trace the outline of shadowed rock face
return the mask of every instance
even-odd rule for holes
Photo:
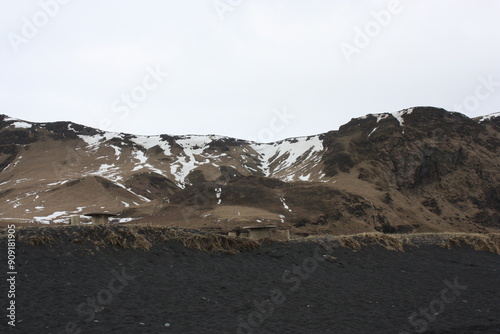
[[[441,109],[427,108],[414,108],[413,112],[404,116],[404,127],[400,127],[395,118],[382,119],[377,123],[376,117],[370,116],[362,120],[353,120],[344,126],[339,131],[326,134],[325,139],[328,148],[325,157],[326,170],[333,174],[350,171],[355,167],[361,166],[359,178],[377,185],[385,189],[396,189],[406,194],[417,194],[434,193],[450,203],[458,200],[467,201],[467,196],[461,197],[465,187],[475,194],[471,203],[479,209],[488,208],[498,211],[499,207],[494,198],[500,182],[498,170],[499,166],[500,130],[497,119],[480,123],[458,113],[451,113]],[[370,134],[376,126],[377,130]],[[348,146],[343,143],[348,142]]]
[[[152,172],[142,172],[133,175],[132,177],[125,182],[125,185],[136,193],[150,199],[161,198],[165,198],[173,194],[179,190],[179,189],[174,183],[163,176],[159,174]]]
[[[451,113],[441,109],[427,108],[414,108],[413,112],[404,116],[404,127],[401,127],[396,118],[386,118],[377,122],[376,116],[369,116],[365,119],[356,119],[341,127],[339,131],[327,133],[324,140],[327,151],[324,157],[326,169],[331,174],[346,172],[362,163],[370,164],[376,173],[365,173],[368,179],[385,167],[392,182],[387,182],[387,186],[395,186],[403,188],[414,188],[436,182],[440,182],[445,175],[466,169],[475,173],[483,167],[477,165],[478,160],[483,160],[482,165],[496,166],[494,161],[500,147],[499,134],[500,128],[491,121],[491,133],[484,133],[485,126],[458,113]],[[485,160],[475,155],[480,153]]]
[[[0,201],[5,214],[27,218],[59,211],[74,212],[76,207],[102,206],[111,211],[127,210],[127,214],[162,216],[165,222],[198,226],[218,226],[222,229],[231,228],[231,224],[255,222],[280,223],[297,234],[375,231],[393,232],[404,231],[482,231],[499,229],[500,201],[500,117],[471,119],[459,113],[428,107],[417,107],[393,113],[377,114],[354,119],[334,131],[314,136],[287,139],[275,143],[261,144],[220,136],[145,136],[110,133],[68,122],[32,123],[0,116]],[[181,221],[175,213],[190,211]],[[80,195],[82,191],[96,194],[87,198]]]

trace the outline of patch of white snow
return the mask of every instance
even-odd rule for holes
[[[215,188],[216,196],[216,197],[218,200],[217,204],[221,204],[221,196],[222,188]]]
[[[288,206],[286,203],[284,198],[280,198],[280,200],[282,203],[285,209],[289,211],[289,212],[293,212],[292,211]]]

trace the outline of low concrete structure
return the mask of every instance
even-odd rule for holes
[[[263,225],[261,226],[251,226],[243,227],[243,229],[248,231],[248,236],[250,239],[257,240],[261,240],[266,238],[271,239],[271,229],[278,227],[275,225]]]
[[[79,225],[81,223],[80,218],[80,216],[78,215],[72,215],[70,218],[70,224],[73,225]]]
[[[291,239],[290,236],[290,231],[288,230],[274,230],[272,234],[272,239],[277,240],[284,241],[288,241]]]
[[[237,234],[237,236],[247,238],[249,238],[249,232],[247,231],[238,231]]]
[[[107,212],[93,212],[84,214],[86,216],[90,216],[92,221],[92,224],[108,224],[109,217],[113,217],[118,215]]]

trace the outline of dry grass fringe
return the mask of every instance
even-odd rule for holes
[[[240,250],[249,250],[258,248],[259,244],[255,241],[248,239],[238,239],[216,234],[203,234],[205,235],[189,232],[178,229],[170,229],[171,234],[167,237],[166,241],[170,238],[183,244],[183,246],[203,251],[213,252],[236,253]]]
[[[404,246],[410,245],[411,243],[403,241],[405,240],[394,235],[390,235],[376,232],[377,233],[363,233],[351,235],[342,235],[336,236],[330,235],[312,236],[301,239],[296,239],[296,241],[303,242],[308,242],[310,241],[322,244],[325,248],[338,247],[348,248],[350,249],[357,250],[367,246],[379,246],[392,251],[404,251]]]
[[[448,239],[443,241],[440,246],[444,248],[451,249],[461,247],[465,245],[470,247],[476,251],[485,251],[500,254],[500,234],[496,233],[492,233],[488,234],[455,234],[451,235]]]
[[[156,244],[160,244],[172,241],[180,243],[185,247],[201,251],[234,254],[240,251],[257,249],[260,245],[257,241],[244,238],[234,238],[211,233],[202,233],[198,231],[160,226],[129,226],[92,225],[88,226],[70,226],[66,228],[54,227],[39,228],[35,227],[24,227],[17,229],[17,242],[34,246],[43,245],[51,245],[58,242],[87,243],[94,245],[97,249],[111,246],[123,248],[149,250]],[[405,234],[361,233],[362,234],[334,236],[330,235],[314,236],[294,240],[298,242],[315,242],[320,243],[325,247],[342,247],[357,250],[367,246],[379,246],[392,251],[404,251],[405,247],[415,247],[433,245],[449,249],[467,246],[476,251],[485,251],[500,254],[500,233],[477,234],[473,233],[427,233]],[[7,240],[7,235],[1,232],[0,241]]]
[[[466,246],[470,247],[476,251],[485,251],[500,254],[500,233],[477,234],[475,233],[433,233],[399,234],[366,233],[360,233],[362,234],[334,236],[314,236],[296,240],[299,241],[312,241],[321,243],[325,246],[342,247],[357,250],[367,246],[380,246],[386,249],[396,251],[404,251],[404,247],[418,247],[424,245],[436,245],[447,249],[451,249]]]
[[[248,239],[231,238],[226,236],[209,233],[201,233],[184,229],[167,227],[91,225],[89,226],[84,226],[61,228],[47,228],[41,229],[34,227],[27,227],[18,229],[18,242],[36,246],[37,245],[53,244],[57,242],[88,243],[94,245],[97,249],[109,246],[129,249],[135,249],[150,250],[154,245],[171,241],[178,242],[188,248],[209,252],[218,252],[230,254],[234,254],[240,251],[255,249],[259,247],[259,243]],[[3,234],[0,239],[5,237]]]
[[[343,247],[357,250],[365,246],[374,245],[380,246],[386,249],[394,251],[404,251],[404,245],[402,240],[397,238],[393,236],[380,233],[364,233],[355,235],[347,236],[342,236],[337,239],[341,247]]]
[[[97,230],[103,236],[99,242],[99,246],[103,247],[107,244],[117,247],[150,250],[154,243],[162,243],[172,241],[180,242],[185,247],[202,251],[213,252],[219,252],[233,254],[245,249],[254,249],[259,246],[256,242],[248,240],[241,240],[227,237],[215,234],[201,234],[182,229],[166,227],[138,226],[121,227],[97,226],[92,227]]]

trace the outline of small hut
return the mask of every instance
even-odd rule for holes
[[[265,239],[266,238],[271,239],[271,229],[278,227],[275,225],[264,225],[260,226],[251,226],[243,227],[244,230],[248,231],[248,236],[250,239],[257,240]]]
[[[113,217],[118,215],[107,212],[92,212],[90,213],[83,214],[86,216],[90,216],[91,218],[92,224],[100,224],[104,225],[108,224],[108,221],[109,217]]]

